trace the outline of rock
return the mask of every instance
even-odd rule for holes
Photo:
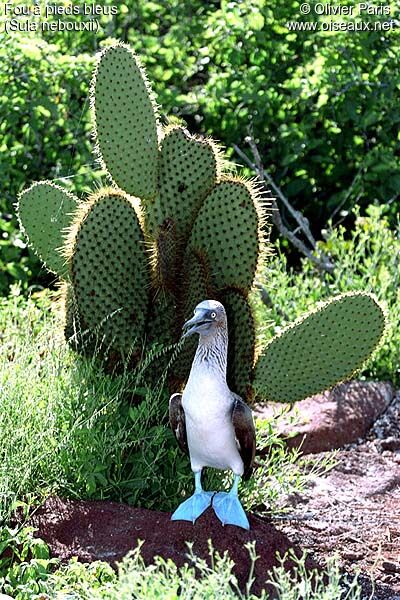
[[[397,438],[393,436],[380,440],[380,445],[382,449],[382,450],[395,451],[400,449],[400,438]]]
[[[341,384],[331,390],[298,402],[291,408],[287,405],[288,412],[277,418],[277,428],[281,436],[287,438],[288,447],[301,447],[303,454],[316,453],[339,448],[347,444],[352,443],[363,437],[376,420],[386,409],[394,397],[394,389],[390,382],[364,382],[355,381]],[[281,412],[284,407],[277,403],[269,403],[265,405],[258,404],[254,408],[255,417],[270,419]],[[294,419],[289,417],[294,414]]]
[[[152,563],[155,556],[171,559],[179,566],[189,562],[187,542],[193,542],[193,553],[210,562],[208,540],[212,540],[212,547],[222,555],[227,550],[235,564],[234,572],[243,590],[248,579],[250,564],[249,554],[244,544],[255,541],[258,558],[255,565],[255,582],[252,592],[259,594],[263,588],[273,592],[265,583],[269,570],[278,565],[277,552],[282,556],[292,547],[299,557],[301,553],[285,535],[265,520],[249,514],[251,529],[247,531],[234,526],[222,526],[210,508],[194,524],[184,521],[170,521],[171,513],[136,508],[115,502],[63,500],[59,498],[49,498],[32,517],[31,524],[39,530],[34,534],[45,540],[53,555],[64,561],[74,556],[84,562],[103,560],[113,565],[138,545],[138,540],[144,540],[141,552],[146,564]],[[315,568],[316,564],[308,558],[307,568]],[[293,566],[293,562],[289,559],[285,563],[288,569]]]
[[[356,561],[360,560],[364,557],[364,553],[350,550],[349,550],[342,553],[342,557],[347,560]]]
[[[382,569],[385,571],[393,573],[400,573],[400,563],[395,563],[391,561],[383,561],[382,564]]]

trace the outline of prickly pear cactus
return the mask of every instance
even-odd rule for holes
[[[193,136],[182,126],[161,127],[153,94],[145,73],[136,55],[125,45],[117,44],[107,48],[99,55],[91,86],[91,105],[94,121],[95,151],[112,184],[83,201],[49,182],[34,184],[19,196],[19,218],[30,244],[49,268],[60,276],[65,317],[65,334],[72,347],[89,354],[108,347],[116,363],[135,364],[143,354],[143,348],[155,343],[171,344],[179,340],[182,323],[190,317],[196,304],[207,297],[220,300],[226,306],[229,329],[229,382],[233,390],[250,399],[256,390],[261,397],[292,401],[333,385],[358,369],[378,343],[384,328],[384,314],[373,298],[365,294],[342,297],[302,319],[270,343],[256,361],[254,320],[249,299],[256,275],[268,253],[267,229],[268,199],[262,198],[255,183],[232,176],[232,169],[223,159],[221,149],[210,139]],[[193,337],[172,365],[169,379],[177,386],[186,380],[195,349]],[[160,362],[154,370],[158,375],[164,363]]]
[[[63,278],[68,278],[68,267],[63,252],[63,248],[65,241],[64,235],[72,223],[73,214],[78,206],[78,199],[70,193],[60,187],[49,182],[41,182],[34,184],[22,194],[19,201],[18,212],[21,227],[25,232],[30,245],[44,263],[49,270]]]
[[[349,379],[361,368],[373,352],[385,329],[385,315],[374,297],[363,293],[347,293],[321,304],[309,313],[301,317],[269,342],[258,359],[255,369],[254,385],[259,396],[269,400],[293,402],[326,390],[341,381]]]

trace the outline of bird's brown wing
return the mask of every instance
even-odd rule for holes
[[[176,393],[171,396],[169,403],[169,419],[170,425],[175,436],[179,446],[184,453],[189,453],[186,430],[185,415],[182,405],[182,394]]]
[[[232,411],[232,421],[235,433],[235,435],[239,445],[239,452],[244,464],[244,470],[243,479],[248,480],[252,473],[256,447],[256,436],[254,423],[251,410],[237,394],[231,393],[234,398],[234,403]]]

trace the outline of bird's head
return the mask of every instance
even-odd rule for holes
[[[224,307],[220,302],[213,300],[205,300],[197,305],[194,311],[194,316],[183,325],[183,337],[187,337],[195,333],[199,333],[200,336],[211,336],[216,334],[219,329],[227,329],[227,322],[226,313]]]

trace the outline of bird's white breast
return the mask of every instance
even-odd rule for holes
[[[186,428],[192,468],[195,472],[206,466],[222,469],[230,468],[237,474],[243,474],[243,463],[238,450],[231,418],[233,399],[225,380],[205,363],[201,363],[193,366],[191,373],[182,397],[182,404],[185,412]]]

